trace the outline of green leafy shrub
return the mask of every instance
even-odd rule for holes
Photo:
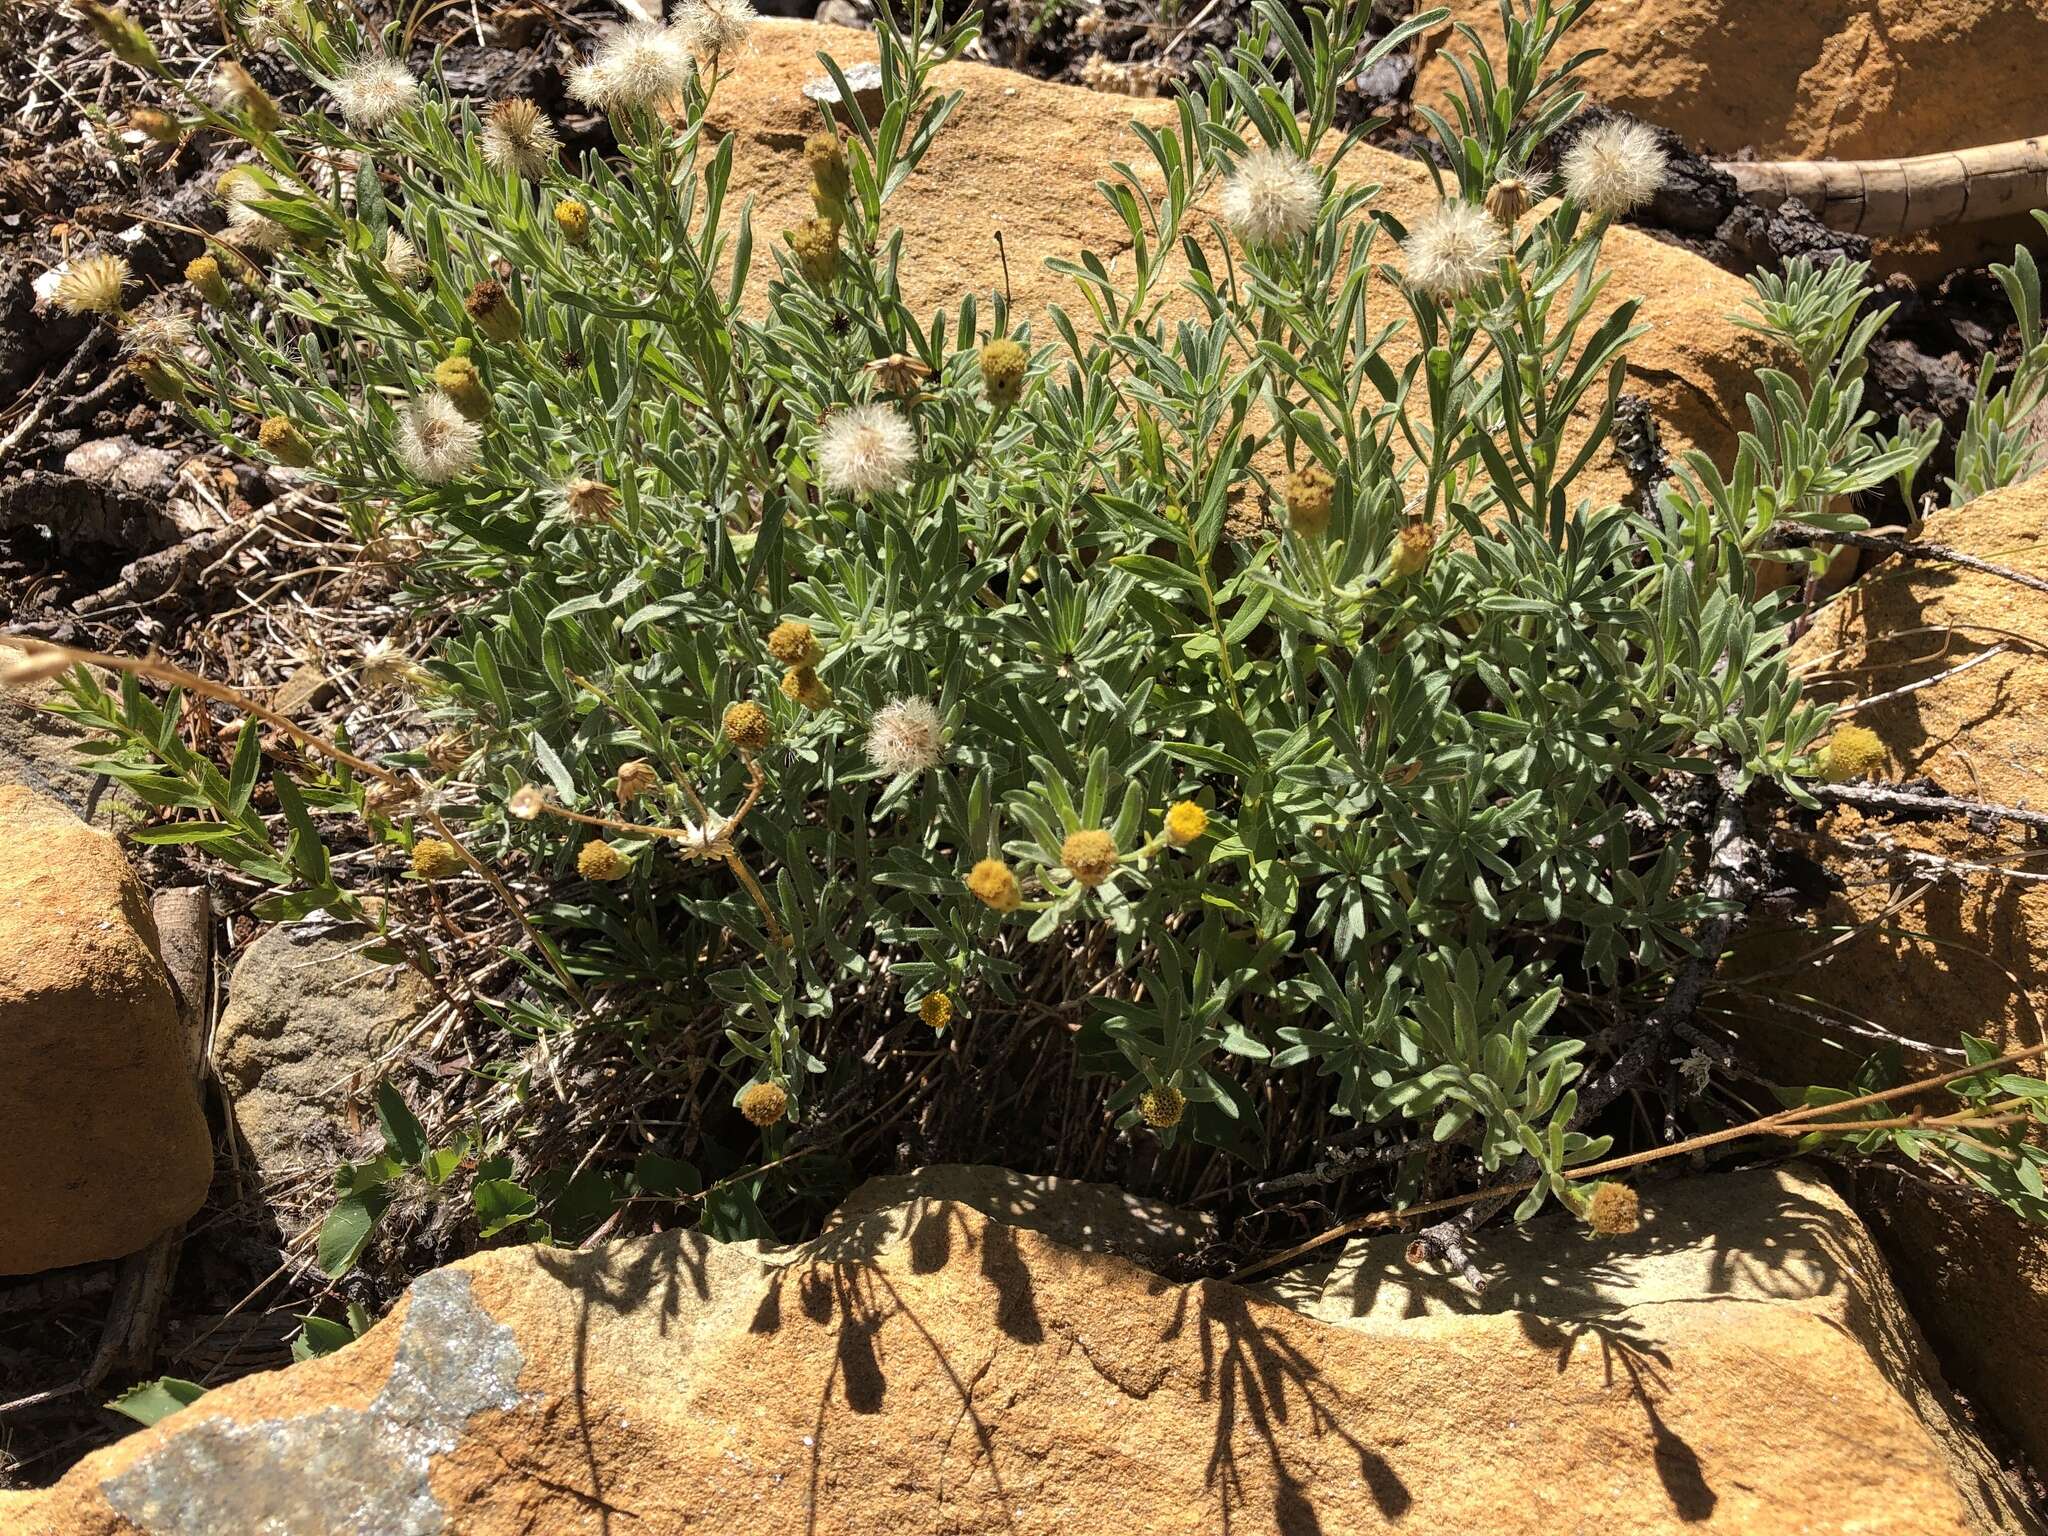
[[[1606,451],[1638,306],[1606,302],[1603,235],[1662,175],[1654,138],[1628,124],[1581,136],[1549,185],[1546,141],[1583,103],[1553,52],[1588,0],[1502,1],[1505,68],[1495,74],[1468,34],[1462,94],[1428,118],[1446,156],[1439,209],[1408,230],[1344,171],[1365,127],[1335,129],[1342,83],[1444,13],[1367,42],[1368,3],[1290,13],[1270,0],[1163,127],[1138,127],[1151,174],[1118,163],[1100,188],[1130,234],[1115,271],[1090,252],[1059,264],[1078,295],[1039,335],[997,295],[922,317],[904,304],[889,202],[959,103],[934,74],[976,35],[921,4],[880,27],[881,114],[847,88],[786,174],[812,183],[818,217],[791,231],[755,231],[704,113],[735,54],[731,5],[607,41],[571,89],[607,108],[618,151],[570,165],[531,106],[453,104],[338,13],[278,25],[276,48],[341,108],[290,119],[238,87],[194,112],[253,152],[227,183],[228,235],[191,276],[204,324],[137,319],[138,355],[213,435],[332,487],[362,541],[399,563],[429,647],[376,659],[438,734],[378,766],[420,778],[417,798],[359,774],[328,781],[428,883],[481,863],[531,901],[529,988],[491,1016],[522,1037],[603,1028],[650,1055],[674,1040],[722,1041],[696,1102],[742,1106],[775,1152],[881,1020],[958,1029],[1078,967],[1085,1062],[1112,1075],[1123,1128],[1252,1151],[1270,1074],[1319,1077],[1337,1115],[1467,1147],[1484,1171],[1534,1159],[1530,1212],[1609,1145],[1578,1124],[1583,1076],[1619,1054],[1717,903],[1697,875],[1702,835],[1678,810],[1694,778],[1798,789],[1826,723],[1783,664],[1786,611],[1757,588],[1767,538],[1778,517],[1860,527],[1843,500],[1917,468],[1928,441],[1879,442],[1862,400],[1864,272],[1801,267],[1760,283],[1749,322],[1783,343],[1786,367],[1761,374],[1733,470],[1694,454],[1651,512],[1591,500],[1585,471]],[[246,814],[249,772],[184,762],[146,719],[107,759],[147,798],[220,817],[158,835],[202,841],[317,907],[337,896],[299,816],[284,858]]]

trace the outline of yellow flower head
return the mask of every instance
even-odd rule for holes
[[[189,261],[184,272],[185,279],[205,302],[217,308],[227,307],[231,298],[231,292],[218,259],[211,254],[204,254]]]
[[[1286,508],[1291,529],[1303,538],[1320,538],[1328,529],[1333,511],[1335,482],[1329,471],[1320,464],[1312,461],[1289,475],[1285,487]]]
[[[785,673],[780,685],[783,694],[807,710],[815,712],[823,709],[831,703],[833,697],[832,690],[821,681],[813,667],[790,667]]]
[[[1586,1220],[1596,1234],[1603,1236],[1624,1236],[1635,1232],[1640,1224],[1640,1200],[1632,1186],[1612,1181],[1603,1181],[1592,1190],[1586,1209]]]
[[[785,231],[785,238],[796,257],[805,278],[819,287],[829,286],[837,274],[840,225],[829,218],[819,217],[802,222],[795,230]]]
[[[1074,832],[1064,840],[1061,851],[1062,863],[1079,883],[1090,888],[1101,885],[1116,868],[1118,853],[1114,839],[1108,831],[1097,828]]]
[[[288,467],[301,468],[311,465],[315,456],[313,447],[288,418],[279,415],[266,418],[259,427],[258,440],[260,447],[280,463]]]
[[[837,224],[847,223],[847,201],[850,191],[850,174],[843,144],[835,132],[826,131],[809,136],[804,147],[804,159],[812,175],[814,203],[820,216]]]
[[[615,779],[615,790],[618,801],[624,807],[656,789],[660,781],[655,769],[647,759],[633,759],[621,764]]]
[[[1166,1129],[1177,1125],[1183,1117],[1186,1101],[1184,1095],[1170,1084],[1147,1089],[1138,1099],[1138,1109],[1145,1123],[1155,1129]]]
[[[1000,409],[1014,405],[1021,396],[1029,362],[1028,354],[1022,345],[1010,338],[999,338],[984,345],[979,352],[979,364],[985,388],[991,403]]]
[[[564,239],[573,246],[582,246],[588,241],[591,221],[589,208],[583,203],[574,199],[563,199],[556,204],[553,211],[554,220]]]
[[[1422,571],[1430,560],[1435,540],[1434,530],[1426,522],[1407,523],[1395,534],[1389,549],[1389,579],[1404,579]]]
[[[414,874],[423,880],[438,881],[459,874],[466,866],[456,848],[445,840],[430,837],[419,839],[414,845],[411,856],[411,866]]]
[[[464,301],[465,310],[481,332],[491,340],[508,344],[521,338],[523,328],[520,314],[502,283],[492,280],[486,280],[474,284]]]
[[[458,354],[445,359],[436,366],[433,377],[436,385],[464,417],[472,421],[480,421],[488,417],[492,409],[491,397],[474,362],[467,356]]]
[[[997,858],[985,858],[975,864],[965,880],[970,893],[983,904],[1000,913],[1015,912],[1021,904],[1021,887],[1017,876],[1008,864]]]
[[[127,260],[117,256],[98,254],[78,258],[68,263],[55,285],[55,300],[59,307],[73,315],[92,313],[119,316],[123,289],[131,276]]]
[[[738,1105],[746,1119],[755,1126],[765,1128],[779,1122],[786,1113],[789,1101],[786,1091],[776,1083],[763,1081],[751,1084],[739,1095]]]
[[[767,647],[772,657],[785,667],[814,668],[822,661],[823,655],[810,626],[802,621],[786,620],[773,628],[767,638]]]
[[[1873,729],[1855,725],[1844,725],[1831,734],[1820,755],[1820,766],[1823,777],[1829,782],[1840,783],[1867,777],[1885,766],[1886,751],[1882,740]]]
[[[1165,820],[1165,832],[1170,843],[1176,847],[1185,847],[1200,839],[1208,828],[1208,816],[1203,807],[1191,800],[1183,800],[1174,804],[1167,813]]]
[[[934,1031],[944,1030],[953,1019],[955,1010],[949,994],[943,991],[935,991],[925,995],[918,1005],[919,1018]]]
[[[586,879],[599,882],[611,882],[624,878],[631,870],[631,860],[605,839],[594,838],[582,844],[577,861],[579,873]]]
[[[773,741],[773,724],[767,712],[758,702],[738,701],[728,706],[723,715],[723,727],[726,735],[735,747],[747,752],[764,751]]]

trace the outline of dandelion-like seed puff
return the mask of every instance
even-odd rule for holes
[[[934,705],[922,697],[895,698],[875,713],[866,742],[867,756],[878,769],[897,777],[916,775],[937,765],[943,756],[945,744],[944,726]]]
[[[401,464],[412,477],[429,484],[443,484],[474,465],[483,434],[481,427],[467,419],[447,396],[435,392],[413,399],[400,414],[395,448]]]
[[[367,57],[354,62],[328,86],[328,92],[350,128],[363,133],[373,133],[418,104],[420,97],[419,83],[402,63],[386,57]]]
[[[852,406],[835,413],[821,430],[817,452],[819,473],[827,490],[858,499],[899,488],[916,462],[916,442],[910,424],[896,409],[883,403]]]
[[[1407,257],[1407,280],[1413,288],[1443,300],[1463,297],[1494,275],[1509,249],[1501,227],[1485,209],[1463,201],[1446,201],[1420,220],[1410,232],[1403,249]]]
[[[568,89],[577,100],[609,110],[653,107],[683,91],[694,69],[693,38],[687,29],[642,23],[623,28],[606,37],[590,60],[571,71]]]
[[[1565,194],[1599,219],[1613,218],[1649,201],[1664,183],[1668,160],[1655,132],[1639,122],[1608,121],[1584,133],[1565,154],[1561,167]]]
[[[676,24],[678,29],[688,35],[698,55],[713,61],[741,49],[758,15],[749,0],[689,0],[682,9]]]
[[[1305,159],[1289,150],[1268,148],[1250,152],[1226,181],[1221,193],[1221,208],[1225,220],[1244,245],[1255,247],[1277,246],[1297,240],[1313,227],[1323,199],[1321,176]]]
[[[486,164],[499,173],[537,180],[555,163],[560,147],[559,135],[534,102],[525,98],[511,98],[494,104],[487,115],[481,136],[481,152]]]

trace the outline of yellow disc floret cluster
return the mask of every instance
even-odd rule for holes
[[[1884,743],[1875,731],[1863,726],[1844,725],[1832,734],[1821,753],[1820,768],[1828,782],[1841,783],[1864,778],[1884,767],[1886,759]]]
[[[1015,912],[1021,904],[1021,890],[1019,880],[1013,869],[1001,859],[985,858],[974,865],[966,880],[970,893],[983,904],[1000,913]]]
[[[727,737],[735,747],[747,752],[759,752],[766,749],[773,741],[773,724],[767,712],[760,704],[750,701],[738,701],[728,706],[723,715],[723,727]]]
[[[1113,837],[1108,831],[1100,829],[1085,829],[1071,834],[1063,841],[1061,859],[1064,866],[1079,883],[1092,888],[1101,885],[1114,870],[1118,861],[1118,851]]]
[[[1186,1101],[1184,1095],[1171,1085],[1162,1085],[1145,1090],[1138,1099],[1139,1113],[1147,1125],[1157,1129],[1168,1129],[1178,1124],[1183,1117]]]
[[[756,1126],[765,1128],[779,1122],[786,1113],[789,1101],[786,1091],[778,1084],[763,1081],[751,1084],[739,1095],[738,1106],[747,1120]]]
[[[577,863],[579,873],[586,879],[598,882],[611,882],[624,878],[631,870],[631,860],[605,839],[595,838],[586,842],[579,851]]]

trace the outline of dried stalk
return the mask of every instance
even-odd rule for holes
[[[2048,1041],[2016,1050],[1988,1062],[1966,1066],[1890,1089],[1835,1103],[1795,1108],[1678,1143],[1569,1170],[1569,1177],[1576,1182],[1661,1161],[1756,1136],[1782,1134],[1786,1126],[1799,1126],[1802,1133],[1834,1128],[1831,1123],[1815,1119],[1936,1089],[1954,1081],[2048,1055]],[[1231,1280],[1238,1283],[1278,1267],[1339,1239],[1367,1230],[1387,1228],[1413,1218],[1527,1192],[1539,1182],[1532,1178],[1398,1210],[1371,1212],[1330,1229],[1305,1242],[1232,1273]],[[1878,1122],[1853,1122],[1858,1133]]]

